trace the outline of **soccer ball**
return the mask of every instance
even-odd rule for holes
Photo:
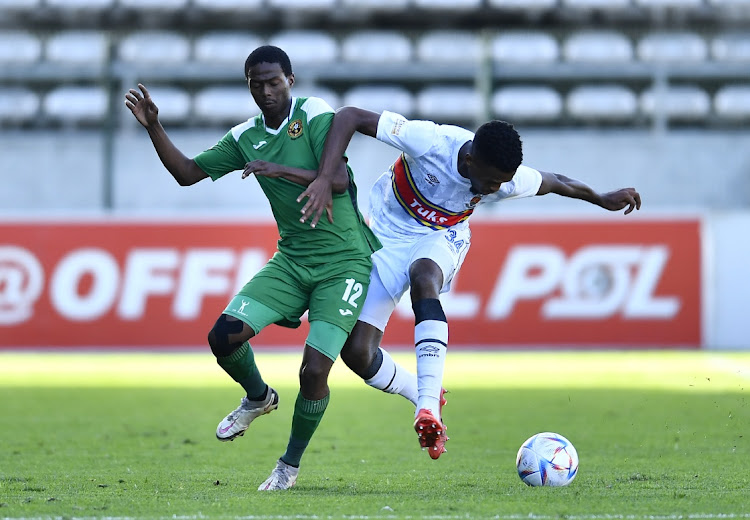
[[[577,474],[579,462],[577,452],[572,443],[560,434],[549,432],[535,434],[524,442],[517,453],[516,462],[518,474],[524,483],[530,486],[564,486],[570,484]]]

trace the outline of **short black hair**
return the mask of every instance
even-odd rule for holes
[[[510,122],[494,120],[481,125],[475,134],[472,146],[472,154],[481,161],[504,172],[515,172],[522,162],[523,158],[522,149],[522,142],[518,133]]]
[[[271,45],[266,45],[257,48],[250,53],[245,63],[245,74],[246,80],[249,76],[249,69],[253,66],[259,63],[278,63],[286,77],[292,75],[292,68],[290,60],[286,52],[279,48]]]

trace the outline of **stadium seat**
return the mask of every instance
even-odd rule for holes
[[[562,113],[563,105],[562,97],[557,91],[550,87],[535,85],[513,85],[515,86],[504,87],[495,92],[492,98],[492,108],[494,115],[512,122],[517,120],[530,121],[550,120],[558,117]]]
[[[594,9],[604,11],[612,11],[625,9],[632,6],[631,0],[562,0],[563,7],[568,8],[586,10],[590,10]]]
[[[490,7],[499,9],[518,10],[525,10],[523,11],[533,10],[550,9],[556,7],[558,0],[489,0],[488,2]]]
[[[309,64],[330,63],[335,61],[338,57],[339,53],[338,44],[334,37],[327,33],[322,31],[302,30],[291,30],[278,33],[271,38],[269,43],[285,50],[289,56],[293,66],[300,64]]]
[[[630,61],[633,57],[633,49],[630,40],[623,34],[611,31],[586,31],[571,35],[563,44],[563,55],[566,60],[572,62],[589,62],[602,63],[625,62]]]
[[[186,121],[190,114],[191,104],[191,96],[184,90],[173,86],[155,85],[149,85],[148,88],[150,95],[159,108],[159,119],[165,122],[182,122]]]
[[[640,106],[643,113],[653,117],[661,115],[670,119],[700,119],[707,116],[711,107],[711,102],[707,93],[698,87],[687,85],[669,86],[662,91],[650,89],[642,93],[640,97]]]
[[[100,65],[107,61],[109,52],[107,37],[103,31],[82,31],[73,30],[56,33],[46,41],[46,59],[50,62],[84,65]]]
[[[550,34],[542,32],[514,32],[501,33],[492,40],[492,57],[497,62],[512,62],[525,64],[548,63],[556,61],[560,55],[557,42]]]
[[[367,10],[367,11],[378,10],[385,10],[396,11],[405,10],[410,5],[410,0],[340,0],[343,6],[348,9]]]
[[[189,0],[160,0],[156,1],[152,0],[118,0],[119,5],[127,9],[150,11],[174,11],[187,8]]]
[[[115,0],[45,0],[47,6],[49,7],[62,9],[68,11],[86,12],[89,11],[101,11],[109,9],[113,7],[115,3]]]
[[[416,53],[419,60],[426,63],[442,64],[449,63],[478,63],[482,57],[482,49],[480,40],[476,34],[468,31],[446,30],[435,30],[422,35],[418,40]]]
[[[718,61],[727,62],[746,62],[750,61],[750,35],[746,32],[734,32],[717,35],[711,42],[711,53],[713,58]]]
[[[409,118],[413,113],[415,108],[415,102],[414,97],[409,91],[404,88],[399,86],[392,85],[390,86],[364,86],[356,87],[346,92],[343,99],[343,105],[354,106],[380,113],[385,110],[398,113]]]
[[[334,9],[337,0],[266,0],[269,7],[279,8],[291,11],[296,10],[325,10]]]
[[[318,85],[296,83],[291,93],[296,97],[317,97],[322,99],[330,105],[334,110],[339,108],[342,106],[341,97],[334,91]]]
[[[483,0],[413,0],[413,3],[416,7],[424,9],[445,10],[468,10],[477,8],[481,6]]]
[[[36,93],[26,88],[12,87],[0,87],[0,127],[4,122],[18,123],[29,122],[33,120],[37,117],[40,101]]]
[[[685,9],[701,7],[703,0],[634,0],[636,5],[640,7],[652,9],[661,9],[665,8],[678,9]]]
[[[138,31],[127,36],[119,43],[119,57],[124,61],[134,63],[143,63],[163,65],[169,65],[183,63],[187,60],[190,54],[190,44],[184,36],[176,32],[158,31]]]
[[[733,120],[745,120],[750,119],[750,84],[745,84],[741,85],[727,85],[719,89],[714,96],[714,111],[722,118]]]
[[[637,110],[637,99],[635,94],[629,89],[621,85],[607,84],[603,85],[585,85],[577,87],[568,94],[566,104],[568,112],[572,117],[584,120],[614,121],[627,119],[633,117]]]
[[[52,119],[68,123],[87,122],[98,122],[103,120],[108,110],[108,94],[104,88],[95,86],[63,86],[53,90],[44,97],[43,104],[45,114]]]
[[[6,31],[0,31],[0,64],[28,64],[35,63],[40,58],[42,49],[42,43],[32,33],[18,30],[10,30]]]
[[[641,38],[637,46],[637,54],[639,59],[645,62],[697,62],[705,60],[707,56],[707,45],[704,39],[698,34],[686,32],[661,32],[649,34]]]
[[[475,119],[482,114],[483,105],[479,94],[473,87],[451,86],[438,86],[434,87],[428,87],[417,94],[416,105],[418,116],[438,121],[443,120],[459,120],[466,121]]]
[[[250,52],[264,43],[263,39],[251,33],[245,32],[233,32],[217,31],[204,34],[196,39],[194,43],[194,59],[199,62],[215,64],[219,63],[233,66],[241,71]]]
[[[354,33],[343,40],[341,44],[342,59],[352,63],[401,63],[408,62],[412,57],[412,45],[410,40],[400,32],[394,31],[362,31]]]
[[[208,87],[197,93],[193,99],[193,112],[197,119],[211,123],[236,125],[256,115],[260,112],[247,88],[239,87]]]
[[[250,12],[263,6],[264,0],[192,0],[195,7],[202,9],[225,13]]]

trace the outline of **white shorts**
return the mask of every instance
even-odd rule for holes
[[[458,230],[452,229],[435,231],[425,235],[416,236],[413,240],[391,240],[380,237],[383,247],[372,255],[373,264],[367,296],[358,319],[384,331],[391,315],[404,294],[410,288],[409,275],[409,267],[417,260],[424,258],[434,261],[440,268],[443,274],[443,286],[440,293],[449,292],[453,280],[460,268],[469,249],[471,234],[468,226]]]

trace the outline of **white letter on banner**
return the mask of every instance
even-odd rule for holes
[[[623,317],[635,319],[639,318],[666,319],[674,317],[679,311],[681,304],[679,298],[673,296],[669,297],[654,297],[654,293],[660,279],[670,253],[665,246],[653,246],[644,249],[640,262],[640,267],[636,275],[630,296],[626,302],[623,312]]]
[[[203,297],[210,295],[221,295],[228,296],[230,285],[228,271],[235,265],[235,255],[232,249],[224,248],[214,249],[192,249],[188,251],[184,259],[179,284],[173,306],[173,313],[178,319],[185,320],[195,319],[200,313]]]
[[[244,249],[240,257],[235,284],[232,296],[240,291],[247,282],[260,271],[260,270],[268,261],[270,257],[265,249],[255,248]]]
[[[503,319],[509,316],[518,300],[525,299],[539,298],[553,291],[560,280],[565,262],[565,257],[562,251],[556,247],[550,246],[515,246],[510,252],[496,284],[487,308],[487,316],[491,319]]]
[[[61,260],[52,276],[50,284],[50,299],[52,304],[62,316],[74,321],[90,321],[100,317],[109,311],[116,297],[119,283],[119,268],[117,262],[108,251],[92,248],[73,251]],[[79,294],[78,289],[82,278],[87,274],[91,275],[93,279],[90,291],[84,295]]]
[[[123,290],[118,309],[118,314],[125,320],[136,320],[144,316],[147,299],[151,295],[168,295],[174,291],[174,277],[173,273],[178,264],[179,258],[177,251],[173,249],[142,249],[136,248],[131,251],[126,262]]]

